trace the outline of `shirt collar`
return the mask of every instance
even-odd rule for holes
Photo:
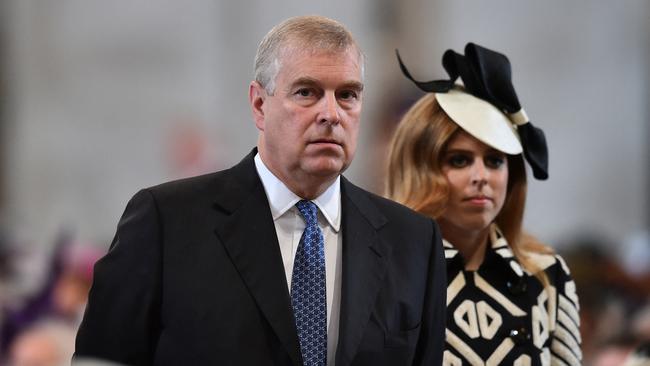
[[[274,221],[296,205],[296,203],[302,199],[294,193],[279,179],[270,171],[257,153],[254,158],[256,169],[264,187],[270,207],[272,216]],[[338,176],[334,182],[317,198],[312,200],[316,205],[331,227],[337,232],[339,231],[341,219],[340,209],[341,205],[340,184],[340,176]]]

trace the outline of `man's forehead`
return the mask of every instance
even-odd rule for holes
[[[341,60],[348,59],[352,59],[356,64],[361,65],[362,61],[362,56],[356,47],[351,45],[346,47],[336,48],[332,49],[328,48],[310,47],[308,44],[302,47],[294,45],[292,45],[282,49],[278,55],[278,60],[281,64],[288,61],[299,59],[306,59],[308,60],[321,57],[331,58]]]
[[[308,76],[300,76],[294,79],[290,80],[288,86],[289,88],[297,86],[315,86],[319,87],[324,86],[322,85],[330,80],[320,78],[316,78]],[[349,79],[337,80],[336,85],[337,88],[353,89],[358,91],[362,91],[364,87],[362,81],[357,78]]]
[[[310,44],[303,41],[295,40],[286,40],[280,47],[280,51],[278,55],[281,59],[284,56],[292,57],[299,54],[306,55],[338,55],[349,53],[361,56],[361,54],[358,48],[355,44],[322,46],[322,44]]]
[[[317,82],[322,79],[337,76],[337,78],[344,77],[343,83],[362,84],[363,72],[361,61],[355,51],[348,48],[343,50],[293,50],[283,51],[284,55],[278,61],[279,73],[283,74],[285,81],[290,83],[299,82],[309,83],[310,82]]]

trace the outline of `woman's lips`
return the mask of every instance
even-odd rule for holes
[[[466,201],[474,205],[478,205],[482,206],[486,205],[491,202],[493,202],[491,198],[487,196],[472,196],[464,199],[464,201]]]

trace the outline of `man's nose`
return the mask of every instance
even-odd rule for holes
[[[321,105],[322,103],[320,114],[318,120],[321,123],[327,123],[333,125],[340,123],[339,105],[335,93],[325,93]]]

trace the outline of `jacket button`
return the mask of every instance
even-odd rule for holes
[[[519,280],[512,282],[514,281],[508,281],[506,284],[508,289],[511,293],[515,295],[519,295],[525,293],[527,289],[527,285],[525,279],[523,278],[519,278]]]
[[[513,341],[517,344],[522,344],[529,340],[530,339],[530,335],[526,329],[522,327],[522,328],[510,330],[509,337],[513,339]]]

